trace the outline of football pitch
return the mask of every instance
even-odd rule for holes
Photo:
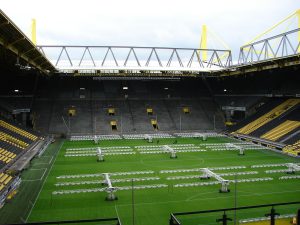
[[[238,141],[223,137],[209,137],[206,142],[196,138],[182,138],[154,139],[152,144],[144,140],[107,140],[101,141],[97,144],[91,141],[65,141],[61,147],[57,155],[53,157],[54,163],[29,216],[28,222],[74,220],[119,217],[123,225],[167,225],[171,212],[184,212],[252,205],[294,201],[300,200],[300,179],[280,179],[289,174],[275,170],[287,170],[285,163],[300,163],[300,160],[252,145],[244,145],[245,155],[239,155],[237,150],[226,150],[223,143],[232,143],[239,145]],[[208,168],[225,179],[230,181],[228,193],[218,193],[221,186],[215,178],[205,179],[200,179],[202,168]],[[103,173],[109,173],[112,184],[118,190],[114,193],[118,199],[113,201],[105,200],[107,196]],[[262,212],[256,210],[240,215],[239,219],[264,216]],[[170,158],[170,154],[161,150],[165,144],[175,149],[177,158]],[[45,174],[44,169],[34,171],[31,180],[41,179]],[[100,147],[104,154],[104,162],[98,162],[95,147]],[[199,219],[192,218],[182,218],[184,224],[199,224]],[[296,206],[282,208],[281,214],[295,213]],[[297,171],[295,175],[300,175]]]

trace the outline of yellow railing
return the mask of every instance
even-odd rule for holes
[[[288,120],[282,123],[278,126],[269,131],[261,136],[261,138],[267,139],[272,141],[276,141],[277,140],[291,131],[299,127],[300,126],[300,122],[298,121],[294,121]]]
[[[278,117],[293,107],[299,103],[300,103],[300,99],[288,99],[281,104],[276,107],[267,113],[255,120],[251,122],[245,126],[236,131],[236,133],[247,134],[249,134],[267,123]]]

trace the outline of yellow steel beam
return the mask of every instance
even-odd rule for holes
[[[273,26],[262,33],[258,35],[250,41],[244,45],[252,44],[250,43],[254,42],[263,36],[271,31],[278,26],[283,23],[297,14],[298,14],[299,10],[297,10],[297,11],[287,17],[274,25]]]
[[[31,40],[34,45],[36,45],[36,20],[34,19],[32,19],[31,34],[31,38],[32,36]]]
[[[200,45],[200,49],[207,49],[207,29],[206,25],[203,25],[202,28],[201,38]],[[202,59],[203,61],[207,61],[207,51],[205,50],[203,51],[202,52]]]
[[[208,33],[215,38],[215,40],[219,41],[219,43],[221,43],[225,49],[230,50],[230,46],[229,48],[228,44],[225,43],[224,40],[223,40],[214,32],[210,29],[209,28]]]
[[[296,14],[298,18],[298,28],[300,28],[300,10],[299,8],[296,12]],[[298,41],[300,44],[300,31],[298,31]],[[297,51],[298,51],[299,54],[300,50],[300,45]]]
[[[217,34],[211,31],[213,30],[208,30],[208,33],[212,36],[218,41],[222,44],[225,49],[230,50],[230,47],[217,35],[215,35]],[[219,57],[220,60],[224,59],[224,58],[229,56],[229,54],[230,53],[226,52],[224,53],[220,56]],[[216,59],[212,62],[215,63],[217,62],[217,59]]]
[[[281,24],[285,22],[291,18],[295,16],[298,17],[298,28],[300,28],[300,9],[298,10],[284,19],[267,30],[261,34],[255,37],[254,39],[247,43],[248,44],[250,44],[258,39],[264,35],[271,31],[275,28]],[[283,32],[286,32],[292,23],[294,21],[291,21]],[[298,33],[298,40],[300,43],[300,30]],[[250,48],[244,48],[245,51],[250,50]],[[255,54],[259,54],[262,52],[258,51],[254,51],[257,53]],[[300,47],[299,46],[298,52],[300,51]],[[278,39],[277,43],[279,41]]]

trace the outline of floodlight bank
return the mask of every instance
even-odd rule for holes
[[[186,172],[190,172],[201,171],[205,168],[196,168],[192,169],[186,169],[170,170],[161,170],[160,173],[171,173]],[[245,166],[230,166],[226,167],[217,167],[209,168],[207,169],[214,170],[226,170],[239,169],[243,169],[247,167]]]
[[[68,175],[64,175],[56,177],[58,179],[62,179],[75,178],[92,177],[103,177],[103,173],[98,173],[96,174],[84,174]],[[109,173],[111,175],[109,176],[126,175],[143,174],[152,174],[155,172],[153,171],[133,171],[129,172],[119,172]]]
[[[164,145],[146,145],[144,146],[136,146],[134,147],[138,149],[145,148],[163,148]],[[178,147],[185,147],[196,146],[193,144],[170,144],[172,145],[167,145],[173,148]]]
[[[68,190],[64,190],[56,191],[52,192],[53,195],[64,194],[74,194],[85,193],[98,192],[102,192],[106,191],[107,188],[95,188],[91,189],[84,189]],[[150,189],[165,188],[169,186],[165,184],[156,184],[154,185],[141,185],[133,186],[134,191],[135,190],[144,189]],[[121,187],[115,187],[117,191],[124,190],[132,190],[132,186],[125,186]]]
[[[203,176],[201,175],[188,175],[186,176],[177,176],[169,177],[165,178],[168,180],[172,180],[189,179],[201,178]],[[249,171],[247,172],[228,173],[218,174],[216,175],[223,176],[228,176],[239,175],[243,175],[258,174],[258,172],[256,171]]]
[[[293,179],[300,179],[300,175],[295,175],[293,176],[285,176],[279,177],[280,180]]]
[[[149,150],[151,151],[141,151],[138,153],[143,154],[155,154],[166,153],[170,153],[169,151],[165,150],[151,150],[153,151]],[[196,149],[192,149],[188,150],[189,149],[185,150],[177,150],[175,151],[180,153],[195,152],[206,152],[206,150],[198,149],[200,150]]]
[[[268,174],[275,173],[286,173],[290,171],[289,169],[284,169],[280,170],[267,170],[264,172]]]
[[[66,151],[78,151],[83,150],[81,151],[88,150],[97,150],[97,147],[86,147],[84,148],[67,148]],[[127,146],[116,146],[112,147],[101,147],[101,149],[106,150],[121,149],[131,149],[131,147]]]
[[[258,171],[247,171],[243,172],[239,172],[227,173],[221,173],[217,175],[224,176],[230,176],[241,175],[245,175],[258,174]]]
[[[78,185],[95,184],[102,184],[106,181],[104,180],[96,180],[94,181],[82,181],[66,182],[56,183],[55,186],[73,186]],[[161,178],[157,177],[145,177],[141,178],[134,178],[116,179],[110,179],[112,183],[130,182],[132,181],[132,180],[137,182],[138,181],[147,181],[158,180]]]
[[[84,150],[76,151],[74,150],[70,151],[66,151],[66,154],[81,154],[97,152],[97,149],[93,150]],[[116,149],[112,150],[104,149],[101,148],[102,152],[110,153],[119,152],[133,152],[133,150],[131,149]]]
[[[239,220],[239,223],[250,223],[264,221],[269,221],[270,219],[271,218],[263,217],[260,217],[256,218],[252,218]],[[296,214],[286,214],[284,215],[276,215],[275,217],[276,219],[291,218],[296,217]]]
[[[175,184],[174,187],[188,187],[199,186],[216,185],[220,183],[219,181],[214,181],[210,182],[201,182],[189,183]],[[273,180],[273,178],[269,177],[265,177],[267,178],[255,178],[245,179],[241,179],[237,180],[237,183],[252,182],[269,181]],[[235,183],[235,180],[229,180],[229,182],[234,183]]]
[[[233,183],[237,182],[238,183],[253,182],[266,181],[270,181],[274,179],[270,177],[265,177],[263,178],[255,178],[243,179],[239,179],[235,181],[236,180],[229,180],[229,182]]]
[[[86,154],[82,153],[84,154],[66,154],[63,156],[68,157],[78,157],[93,156],[97,156],[97,155],[96,151],[95,153]],[[104,155],[128,155],[137,154],[134,152],[114,152],[116,153],[110,152],[112,153],[107,153]]]
[[[277,167],[286,166],[286,163],[282,163],[280,164],[266,164],[252,165],[251,168],[257,168],[272,167]]]

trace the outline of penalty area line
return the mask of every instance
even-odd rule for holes
[[[35,199],[34,203],[31,208],[25,221],[26,222],[27,222],[32,212],[33,208],[34,208],[37,201],[40,195],[41,191],[42,191],[47,179],[45,178],[43,182],[42,186],[39,191],[37,197]],[[52,164],[49,170],[48,169],[49,173],[47,174],[49,174],[53,166],[54,165],[58,155],[64,143],[63,140],[59,147],[56,153],[54,162]]]
[[[44,171],[40,178],[38,179],[22,179],[23,182],[28,182],[41,181],[46,173],[47,172],[47,168],[42,168],[38,169],[32,169],[32,171],[44,170]]]
[[[120,220],[119,213],[118,212],[117,205],[115,203],[115,208],[116,214],[118,219]]]

